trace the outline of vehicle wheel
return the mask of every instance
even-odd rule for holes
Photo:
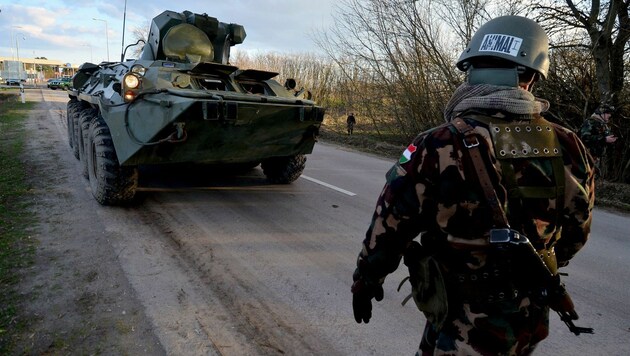
[[[79,121],[79,128],[80,132],[78,146],[79,144],[79,159],[81,167],[81,173],[84,178],[89,179],[87,157],[87,145],[89,133],[90,125],[91,121],[95,118],[98,112],[96,109],[87,109],[80,112]]]
[[[75,99],[71,99],[67,104],[67,110],[66,114],[67,118],[68,142],[70,147],[73,148],[74,144],[73,138],[74,138],[73,132],[74,132],[73,120],[71,119],[75,112],[81,108],[81,102]]]
[[[71,118],[73,127],[73,153],[76,159],[80,159],[79,155],[80,143],[79,145],[81,132],[80,122],[80,118],[84,110],[87,110],[80,106],[74,113]]]
[[[306,158],[303,154],[290,157],[276,157],[265,160],[261,164],[264,173],[270,182],[278,184],[287,184],[292,182],[299,178],[305,168]]]
[[[98,115],[91,122],[89,126],[89,132],[87,146],[87,157],[89,180],[92,193],[95,199],[102,205],[120,205],[132,202],[136,192],[138,183],[138,172],[137,167],[122,167],[119,165],[110,131],[102,117]]]

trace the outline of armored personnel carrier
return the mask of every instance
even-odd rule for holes
[[[120,62],[84,63],[73,78],[73,89],[69,91],[67,110],[69,143],[82,166],[83,174],[88,180],[95,200],[104,205],[124,204],[134,198],[138,185],[138,168],[142,166],[177,164],[241,165],[253,168],[260,164],[268,181],[280,184],[291,183],[300,176],[305,166],[306,155],[312,152],[325,111],[312,100],[307,90],[297,90],[295,79],[287,79],[283,85],[273,79],[278,73],[252,69],[240,69],[229,64],[230,47],[243,42],[246,35],[244,27],[233,23],[224,23],[205,14],[165,11],[153,19],[148,38],[138,59],[124,61],[124,52]]]

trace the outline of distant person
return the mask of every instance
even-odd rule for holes
[[[347,127],[348,135],[352,135],[354,126],[355,126],[356,122],[356,121],[355,117],[353,113],[350,113],[347,118]]]
[[[613,106],[605,104],[601,104],[591,116],[584,121],[579,133],[581,139],[595,160],[595,165],[599,168],[599,162],[604,153],[607,146],[612,144],[617,141],[617,137],[611,133],[608,123],[615,110]]]

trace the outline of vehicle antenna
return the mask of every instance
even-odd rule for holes
[[[123,25],[122,34],[121,53],[121,62],[125,61],[124,60],[124,43],[125,31],[126,13],[127,0],[125,0],[124,6]]]

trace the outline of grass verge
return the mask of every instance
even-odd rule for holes
[[[621,183],[617,183],[600,180],[596,180],[596,205],[609,208],[626,213],[630,213],[630,185]]]
[[[0,292],[0,348],[0,354],[10,354],[12,347],[12,337],[24,327],[17,317],[18,296],[15,287],[19,280],[20,269],[28,266],[32,263],[34,247],[29,237],[27,230],[33,220],[33,216],[29,209],[28,195],[29,187],[26,181],[26,170],[21,158],[25,143],[25,136],[24,123],[27,116],[34,103],[30,102],[23,104],[18,100],[18,96],[9,92],[0,92]]]
[[[388,142],[388,140],[378,136],[368,131],[357,128],[352,135],[347,135],[345,124],[340,123],[340,121],[329,120],[324,123],[320,129],[320,137],[323,141],[337,144],[343,146],[353,148],[359,151],[373,154],[394,160],[399,158],[406,147],[406,144],[396,144]]]

